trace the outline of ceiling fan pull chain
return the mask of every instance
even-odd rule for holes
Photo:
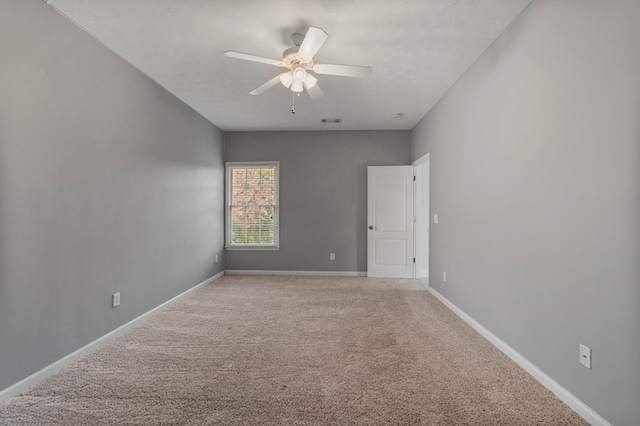
[[[291,113],[294,114],[295,114],[295,94],[292,90],[291,94],[292,92],[292,104]]]

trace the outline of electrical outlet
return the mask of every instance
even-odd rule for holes
[[[120,305],[120,292],[119,292],[112,294],[112,307],[116,307]]]
[[[433,216],[433,220],[434,224],[438,224],[439,217],[438,219],[438,214],[434,214]]]
[[[215,263],[219,262],[218,261],[218,255],[215,255]]]
[[[443,282],[446,282],[447,280],[447,275],[446,271],[443,271]]]
[[[335,259],[335,253],[330,253],[330,260],[334,261]]]
[[[588,347],[582,344],[580,344],[579,349],[579,357],[580,355],[579,361],[581,364],[587,368],[591,369],[591,348]]]

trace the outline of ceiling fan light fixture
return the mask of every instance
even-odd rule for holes
[[[313,75],[307,73],[306,79],[304,81],[304,85],[307,90],[311,89],[312,88],[316,85],[317,81],[317,77],[316,79]]]
[[[302,68],[297,68],[292,71],[293,79],[294,81],[302,83],[307,77],[307,72]]]
[[[280,75],[280,80],[283,85],[287,88],[291,87],[291,86],[293,82],[293,77],[289,71],[288,73],[284,73]]]
[[[303,91],[303,82],[299,81],[293,81],[293,82],[291,85],[291,90],[298,93]]]

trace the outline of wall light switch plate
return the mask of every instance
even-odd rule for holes
[[[591,369],[591,348],[588,347],[582,344],[580,344],[579,348],[579,352],[580,358],[579,360],[581,364],[587,368]]]
[[[116,292],[118,293],[114,293],[112,297],[112,307],[116,307],[120,305],[120,292]]]
[[[335,259],[335,253],[330,253],[330,260],[334,261]]]
[[[434,224],[438,224],[438,214],[434,214],[433,217]]]
[[[445,271],[443,271],[443,282],[446,282],[447,280],[447,272]]]

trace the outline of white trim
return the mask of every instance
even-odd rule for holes
[[[519,353],[447,299],[431,287],[426,289],[475,330],[531,375],[577,413],[592,425],[611,426],[611,424],[588,406]]]
[[[102,336],[79,349],[54,362],[22,380],[0,391],[0,403],[5,401],[27,390],[33,386],[84,356],[98,349],[102,346],[134,327],[138,325],[150,316],[184,298],[200,288],[209,284],[224,276],[224,271],[223,271],[178,295],[145,313],[123,325]]]
[[[272,275],[305,276],[340,276],[353,277],[366,276],[367,272],[345,271],[295,271],[273,270],[226,270],[225,275]]]
[[[430,152],[429,152],[419,158],[412,163],[414,166],[422,163],[428,160],[430,160]]]
[[[430,284],[429,277],[423,277],[421,278],[417,278],[415,279],[418,285],[424,289],[427,290],[430,288]]]
[[[237,245],[225,246],[225,250],[232,251],[236,250],[241,251],[279,251],[281,247],[272,245],[263,245],[265,246],[247,244],[245,245]]]
[[[414,267],[414,275],[416,279],[427,279],[425,287],[429,287],[430,239],[430,171],[430,153],[425,154],[412,163],[414,170],[414,255],[416,260]],[[423,232],[426,228],[427,233],[425,242],[421,239]],[[420,275],[426,269],[426,275]],[[426,197],[426,209],[423,209],[425,202]],[[422,259],[426,257],[426,261]]]

